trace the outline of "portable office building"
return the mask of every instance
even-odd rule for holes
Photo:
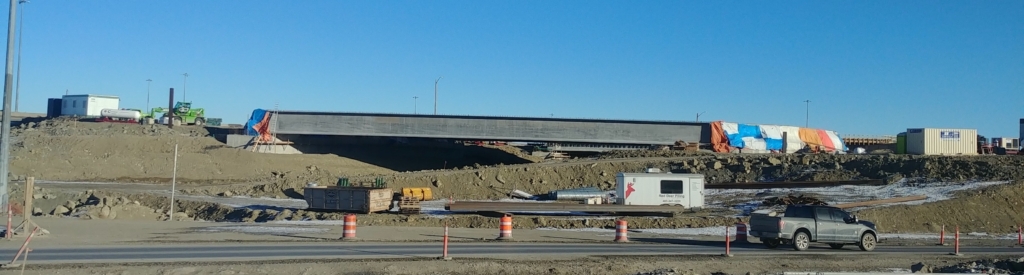
[[[908,154],[923,155],[978,155],[978,150],[977,129],[955,129],[933,128],[914,128],[907,130],[906,150]]]
[[[61,115],[66,116],[93,117],[99,117],[102,109],[119,109],[119,97],[115,96],[99,95],[86,94],[84,95],[64,95],[61,100]]]
[[[641,173],[619,173],[616,178],[617,185],[616,196],[616,204],[629,205],[664,205],[683,206],[689,208],[699,208],[704,206],[704,187],[705,177],[701,174]]]

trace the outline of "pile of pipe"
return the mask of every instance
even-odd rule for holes
[[[595,187],[587,187],[583,188],[569,189],[550,191],[547,197],[550,199],[557,200],[562,200],[583,201],[590,198],[601,197],[606,197],[609,192],[601,190]]]

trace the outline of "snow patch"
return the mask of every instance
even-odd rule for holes
[[[911,196],[928,196],[925,200],[879,205],[860,208],[861,209],[897,205],[915,205],[951,199],[956,192],[976,189],[1008,183],[1010,181],[986,181],[955,183],[947,182],[915,183],[904,179],[897,183],[881,186],[856,186],[850,185],[830,187],[806,188],[767,188],[758,190],[712,189],[706,190],[707,200],[712,202],[709,206],[725,207],[724,201],[728,199],[747,198],[752,199],[733,207],[747,213],[752,209],[760,206],[760,202],[765,198],[797,193],[820,197],[824,199],[830,204],[837,204]]]

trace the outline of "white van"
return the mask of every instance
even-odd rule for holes
[[[702,208],[704,204],[704,188],[705,176],[701,174],[678,174],[650,172],[646,173],[619,173],[616,178],[616,204],[625,205],[659,205],[682,206],[688,208]]]

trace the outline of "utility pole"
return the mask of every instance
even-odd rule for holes
[[[418,96],[414,96],[413,99],[414,97],[414,114],[417,114]]]
[[[435,80],[434,95],[434,115],[437,115],[437,95],[438,97],[437,89],[438,81],[444,76],[440,77]]]
[[[185,86],[187,85],[187,81],[188,73],[185,73],[183,74],[184,78],[182,93],[182,100],[180,101],[185,101]]]
[[[9,168],[11,117],[12,82],[14,40],[17,4],[18,0],[10,0],[9,20],[6,56],[5,80],[4,89],[2,117],[2,128],[0,134],[0,193],[0,206],[9,207],[8,180]]]
[[[148,82],[147,87],[147,101],[146,110],[143,112],[147,112],[151,110],[150,107],[150,89],[152,80],[150,79],[145,80]]]
[[[17,72],[17,76],[15,92],[15,103],[14,111],[19,111],[20,101],[20,71],[21,59],[22,45],[23,29],[24,13],[24,9],[20,10],[21,15],[19,18],[18,29],[18,43]],[[27,0],[19,0],[19,4],[27,3]]]
[[[803,101],[806,103],[805,123],[805,128],[809,128],[809,103],[812,101],[808,100]]]

